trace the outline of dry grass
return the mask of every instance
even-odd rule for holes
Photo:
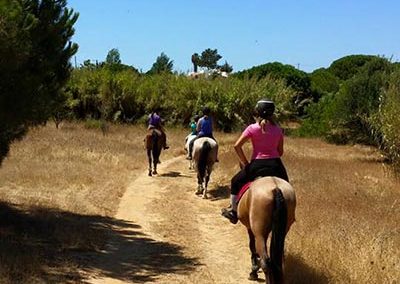
[[[104,246],[106,237],[110,232],[109,228],[119,222],[112,218],[118,208],[119,201],[130,181],[138,174],[143,172],[147,167],[147,160],[143,143],[145,128],[140,126],[110,126],[105,137],[99,129],[86,129],[83,124],[65,124],[58,130],[52,125],[32,130],[24,140],[14,144],[8,157],[0,170],[0,261],[0,283],[35,283],[68,282],[75,283],[81,278],[79,271],[86,261],[80,256],[88,252],[101,250]],[[181,145],[185,134],[179,130],[168,130],[170,145]],[[182,149],[163,151],[161,159],[167,159],[181,154]]]
[[[0,283],[75,283],[84,280],[84,271],[92,269],[88,260],[91,251],[101,251],[110,232],[109,228],[120,222],[112,218],[126,187],[136,175],[146,170],[147,164],[142,141],[145,129],[139,126],[111,126],[107,135],[103,136],[100,130],[87,130],[80,124],[65,124],[59,131],[52,125],[31,131],[24,140],[13,145],[10,156],[0,170],[0,235]],[[333,146],[314,139],[287,138],[284,159],[292,184],[296,187],[298,197],[297,220],[287,238],[287,256],[286,267],[289,283],[396,283],[400,277],[400,199],[400,182],[394,179],[381,161],[380,156],[371,148],[356,146]],[[225,168],[225,173],[217,182],[222,187],[226,187],[237,168],[237,159],[232,153],[232,146],[238,135],[217,133],[217,137],[220,144],[220,169]],[[161,159],[165,160],[183,153],[181,147],[186,131],[172,129],[167,132],[172,149],[163,153]]]
[[[372,148],[361,146],[340,146],[330,145],[315,139],[286,138],[284,160],[291,182],[296,190],[298,199],[297,220],[287,238],[286,270],[289,283],[398,283],[400,275],[400,181],[395,179],[388,166],[383,163],[383,158]],[[227,150],[221,159],[223,167],[227,169],[225,177],[219,181],[220,185],[229,184],[230,178],[238,169],[236,157]],[[234,140],[235,135],[225,138],[228,146]]]

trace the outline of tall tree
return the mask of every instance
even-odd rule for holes
[[[217,49],[212,49],[208,48],[201,53],[200,61],[198,65],[198,66],[203,67],[204,67],[210,70],[215,69],[219,66],[218,65],[217,63],[222,57],[223,56],[219,55]]]
[[[194,67],[194,72],[197,73],[199,64],[200,62],[200,57],[198,53],[194,53],[191,58],[192,63]]]
[[[220,71],[228,73],[231,73],[233,71],[233,67],[226,62],[228,61],[225,61],[225,63],[219,67]]]
[[[120,53],[118,49],[114,48],[108,52],[108,53],[106,57],[106,64],[114,65],[115,64],[121,64]]]
[[[70,41],[74,31],[73,26],[79,15],[67,8],[65,0],[1,0],[0,5],[1,24],[0,29],[0,158],[0,164],[9,151],[9,145],[16,139],[23,137],[29,127],[46,122],[56,108],[62,101],[61,91],[69,76],[71,68],[70,59],[77,51],[78,46]]]
[[[151,74],[170,73],[172,73],[173,66],[173,62],[166,54],[162,52],[160,56],[157,57],[156,61],[152,66],[148,73]]]

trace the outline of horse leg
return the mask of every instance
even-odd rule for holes
[[[197,175],[198,184],[196,192],[196,195],[200,195],[202,194],[204,189],[203,188],[203,184],[202,186],[203,181],[199,173]]]
[[[159,159],[158,156],[157,157],[153,157],[153,174],[155,175],[159,174],[157,173],[157,169],[158,159]]]
[[[249,246],[251,253],[251,262],[252,266],[251,267],[251,271],[248,279],[253,281],[258,280],[258,271],[260,267],[259,259],[259,255],[258,255],[256,250],[255,239],[254,235],[250,229],[248,229],[249,242]]]
[[[148,172],[148,176],[152,176],[152,163],[151,150],[149,149],[147,149],[147,153],[149,165]]]
[[[207,199],[208,198],[207,193],[208,187],[208,183],[210,179],[210,173],[207,171],[209,170],[207,170],[205,178],[205,185],[203,193],[203,199]]]
[[[267,250],[266,242],[268,238],[268,234],[265,235],[261,233],[262,234],[255,234],[255,244],[258,255],[260,255],[260,264],[263,271],[265,275],[265,279],[266,283],[270,283],[271,279],[271,269],[270,258],[268,257]]]

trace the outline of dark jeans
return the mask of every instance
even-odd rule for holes
[[[216,142],[217,142],[215,138],[211,135],[197,135],[197,137],[192,140],[191,141],[189,144],[189,157],[192,157],[192,153],[193,147],[195,140],[197,140],[199,138],[203,137],[207,137],[212,139]]]
[[[288,176],[285,168],[280,158],[276,158],[272,159],[257,159],[253,160],[243,169],[236,174],[231,180],[231,194],[237,195],[242,187],[248,182],[255,180],[257,177],[274,176],[281,178],[289,182]]]

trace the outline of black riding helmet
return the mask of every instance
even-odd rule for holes
[[[275,105],[273,101],[269,99],[262,99],[258,101],[256,105],[255,110],[258,116],[264,119],[266,119],[272,116],[275,110]]]
[[[203,115],[209,115],[210,113],[211,112],[209,107],[204,107],[202,111],[203,113]]]

